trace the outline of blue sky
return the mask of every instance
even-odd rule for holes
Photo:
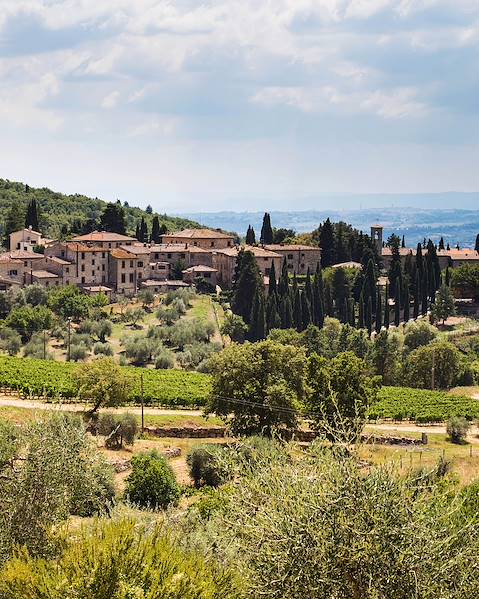
[[[466,191],[479,191],[479,0],[204,0],[0,0],[0,176],[71,192],[80,192],[175,212],[232,209],[315,208],[314,195],[331,191],[360,193]]]

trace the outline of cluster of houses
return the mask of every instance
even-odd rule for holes
[[[161,244],[144,244],[129,236],[102,231],[98,231],[75,237],[69,241],[54,241],[43,238],[41,233],[27,229],[10,234],[10,251],[0,255],[0,289],[33,284],[39,284],[46,287],[71,284],[81,286],[86,293],[118,293],[132,295],[143,289],[150,289],[156,293],[189,285],[200,277],[213,286],[219,285],[228,289],[232,284],[238,252],[243,248],[252,252],[263,276],[267,279],[273,264],[278,275],[285,257],[290,272],[305,274],[309,268],[314,271],[320,258],[320,248],[300,245],[237,246],[232,235],[209,229],[188,229],[175,233],[162,235]]]
[[[190,285],[201,278],[213,287],[219,285],[227,289],[232,285],[238,253],[242,249],[253,252],[266,286],[273,264],[278,277],[285,259],[289,272],[301,275],[314,271],[321,257],[321,248],[305,245],[278,244],[247,246],[238,246],[233,236],[219,231],[207,229],[187,229],[174,233],[162,235],[161,244],[144,244],[132,237],[104,231],[98,231],[75,237],[68,241],[56,241],[44,238],[41,233],[28,228],[10,234],[10,251],[0,255],[0,290],[32,284],[39,284],[46,287],[70,284],[80,286],[87,293],[123,294],[132,295],[143,289],[150,289],[155,293]],[[460,249],[437,251],[442,268],[459,266],[464,263],[479,262],[479,252],[467,249]],[[391,259],[391,250],[383,245],[383,229],[379,224],[371,227],[371,236],[382,256],[383,267],[387,269]],[[400,253],[404,261],[409,253],[415,255],[415,249],[401,248]],[[354,262],[337,266],[361,266]]]

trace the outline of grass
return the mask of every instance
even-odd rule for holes
[[[5,406],[0,406],[0,419],[5,420],[14,424],[18,425],[22,425],[27,424],[36,420],[40,418],[45,411],[43,410],[37,410],[29,408],[24,408]]]

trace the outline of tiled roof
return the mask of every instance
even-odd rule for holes
[[[300,244],[267,244],[263,246],[266,250],[274,251],[286,250],[289,251],[320,251],[320,248],[316,246],[312,246]]]
[[[149,255],[151,252],[151,248],[142,244],[134,244],[130,246],[120,246],[120,249],[138,255]]]
[[[119,249],[114,249],[110,252],[112,257],[116,258],[117,259],[135,259],[136,255],[124,249],[118,248]]]
[[[136,239],[128,236],[115,233],[111,232],[99,231],[92,231],[94,232],[79,236],[73,238],[73,241],[77,241],[81,242],[83,241],[94,242],[107,242],[136,241]]]
[[[218,272],[217,269],[204,265],[197,265],[188,268],[182,271],[184,273],[205,272]]]
[[[191,249],[190,247],[183,243],[167,243],[163,244],[159,244],[153,245],[150,249],[152,253],[169,252],[185,252]]]
[[[259,246],[235,246],[230,248],[218,249],[214,250],[218,254],[222,254],[234,257],[236,257],[241,249],[251,252],[255,257],[259,257],[282,258],[281,255],[263,248]]]
[[[57,274],[44,270],[35,270],[31,273],[33,277],[38,278],[59,278]]]
[[[13,250],[0,255],[0,261],[4,262],[8,262],[12,260],[27,260],[42,259],[44,254],[40,254],[23,250]]]
[[[66,245],[67,248],[73,251],[77,252],[105,252],[105,248],[103,248],[100,246],[88,246],[84,244],[76,242],[68,242]]]
[[[199,229],[185,229],[181,231],[173,233],[169,233],[161,236],[163,239],[168,238],[174,238],[197,239],[234,239],[233,235],[228,234],[218,231],[205,228]]]
[[[332,265],[332,268],[355,268],[360,269],[362,268],[362,264],[358,262],[350,261],[346,262]]]
[[[56,256],[45,256],[46,259],[61,265],[72,265],[73,263],[69,261],[63,259]]]

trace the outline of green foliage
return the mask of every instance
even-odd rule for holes
[[[460,511],[464,499],[446,483],[428,483],[427,492],[421,488],[421,481],[399,476],[389,467],[365,467],[354,459],[337,459],[322,446],[314,447],[305,454],[278,450],[275,459],[269,453],[259,454],[254,468],[246,461],[237,468],[237,483],[222,495],[224,503],[220,513],[213,513],[208,528],[214,531],[211,540],[219,556],[242,566],[241,571],[248,588],[248,597],[263,597],[267,599],[351,599],[409,599],[414,596],[423,599],[470,599],[477,591],[477,555],[479,551],[479,513],[470,511],[467,521]]]
[[[11,356],[15,356],[20,350],[22,346],[22,340],[19,334],[14,330],[8,327],[2,327],[0,330],[0,350],[7,352]]]
[[[449,287],[443,284],[436,293],[435,300],[431,307],[431,313],[432,317],[435,322],[442,321],[444,323],[449,317],[454,315],[456,311],[455,306],[454,298]]]
[[[88,354],[88,347],[83,343],[76,343],[71,345],[69,354],[70,358],[73,362],[78,362],[83,361],[87,358]],[[35,357],[39,357],[37,354]]]
[[[479,265],[475,264],[464,264],[451,270],[451,286],[457,296],[463,298],[470,298],[479,299]]]
[[[28,341],[31,337],[33,333],[51,328],[53,321],[53,312],[48,308],[42,305],[33,307],[24,306],[13,308],[5,320],[5,326],[15,330],[22,338],[24,342]]]
[[[76,383],[80,366],[72,363],[39,360],[0,356],[0,386],[21,392],[25,395],[56,397],[61,397],[65,399],[77,398],[78,388]],[[139,369],[135,367],[120,367],[120,372],[129,379],[131,386],[128,395],[127,402],[139,402],[141,396],[140,381],[140,374],[143,374],[144,388],[144,400],[170,406],[193,406],[204,405],[211,390],[211,378],[204,374],[174,370],[163,370]]]
[[[479,402],[473,399],[449,394],[441,391],[432,391],[403,387],[384,387],[379,391],[378,401],[371,409],[369,415],[370,419],[414,420],[418,422],[443,422],[454,416],[461,416],[471,420],[479,418]]]
[[[375,373],[381,376],[383,384],[388,385],[397,384],[400,378],[400,373],[401,365],[400,361],[401,357],[401,336],[397,333],[392,333],[387,330],[383,330],[375,338],[369,357],[374,368]]]
[[[0,420],[0,474],[6,466],[12,463],[12,461],[18,450],[19,440],[19,434],[15,426],[8,421]]]
[[[7,233],[23,228],[25,221],[25,214],[27,205],[31,200],[35,199],[40,216],[40,229],[45,236],[55,239],[70,233],[81,233],[101,228],[100,218],[107,204],[98,198],[93,199],[80,194],[66,195],[52,191],[46,188],[35,188],[16,182],[0,179],[0,221],[5,222],[8,213],[14,219],[7,226]],[[151,215],[138,208],[124,206],[127,233],[133,234],[136,223],[143,215],[149,228],[155,215]],[[198,227],[197,223],[182,218],[156,215],[167,230],[177,230]]]
[[[447,423],[447,433],[452,443],[458,444],[462,444],[466,442],[466,438],[470,427],[470,423],[463,417],[459,417],[455,416],[450,418]]]
[[[112,356],[114,355],[114,351],[112,345],[108,343],[103,343],[99,342],[94,345],[93,349],[94,355]]]
[[[132,414],[122,414],[118,415],[108,412],[100,415],[97,427],[99,434],[105,436],[105,446],[110,449],[121,449],[124,444],[132,446],[137,435],[138,425],[136,417]]]
[[[256,434],[271,435],[275,432],[281,433],[295,429],[297,424],[297,410],[306,393],[305,382],[305,374],[306,362],[304,350],[290,346],[284,346],[269,340],[254,344],[232,345],[211,359],[210,366],[213,377],[212,392],[206,409],[207,413],[215,413],[229,423],[233,434]]]
[[[366,420],[370,407],[375,403],[380,385],[380,377],[369,377],[366,363],[351,352],[346,352],[329,361],[325,358],[313,354],[309,359],[308,368],[308,384],[311,389],[308,399],[308,406],[311,411],[315,428],[325,437],[334,441],[343,441],[356,442],[359,438]]]
[[[405,379],[409,386],[428,389],[438,388],[439,389],[448,389],[456,385],[460,376],[462,367],[462,361],[460,352],[455,346],[446,341],[438,341],[425,346],[420,347],[409,354],[405,363]]]
[[[414,322],[408,324],[405,329],[404,344],[407,349],[411,351],[419,347],[427,345],[436,339],[438,334],[437,328],[431,325],[425,320]]]
[[[112,469],[97,450],[95,444],[86,434],[82,420],[78,416],[56,413],[47,419],[31,424],[22,436],[13,458],[0,471],[0,562],[11,555],[16,545],[23,545],[34,555],[48,555],[53,548],[52,527],[62,522],[71,514],[86,516],[105,510],[114,498],[113,476]]]
[[[83,365],[77,370],[75,381],[79,398],[94,403],[92,413],[97,411],[101,406],[106,407],[114,407],[125,404],[128,400],[132,385],[130,379],[114,361],[112,358],[104,357],[96,360],[91,363]]]
[[[228,313],[221,327],[221,335],[228,335],[233,342],[243,343],[247,334],[248,328],[242,317],[232,313]]]
[[[53,359],[48,349],[48,336],[44,333],[38,333],[33,335],[28,343],[24,347],[24,356],[26,357],[40,359]]]
[[[5,599],[97,599],[238,599],[241,595],[241,581],[229,569],[195,551],[181,547],[181,539],[170,535],[159,523],[151,526],[133,519],[122,518],[113,520],[102,519],[95,521],[91,527],[82,526],[56,560],[38,560],[26,554],[21,554],[6,565],[0,581],[0,595]]]
[[[161,349],[157,351],[155,359],[155,369],[169,369],[174,368],[175,362],[175,354],[170,350],[166,348],[162,347]]]
[[[126,486],[125,495],[128,500],[140,507],[152,509],[167,508],[169,505],[177,502],[180,496],[180,491],[173,472],[166,459],[156,451],[149,451],[151,452],[137,454],[132,459],[132,471],[126,480]]]
[[[187,462],[190,476],[193,480],[196,487],[198,488],[203,485],[213,487],[217,487],[225,480],[225,474],[220,462],[217,457],[226,450],[218,445],[208,444],[210,445],[202,445],[194,447],[187,455]]]
[[[42,305],[46,305],[48,301],[48,292],[43,286],[36,284],[26,286],[23,290],[26,303],[32,306]]]
[[[58,315],[64,318],[71,318],[77,320],[86,318],[88,316],[92,303],[90,298],[81,292],[79,288],[73,285],[64,285],[66,286],[56,287],[50,292],[48,300],[48,306]]]

